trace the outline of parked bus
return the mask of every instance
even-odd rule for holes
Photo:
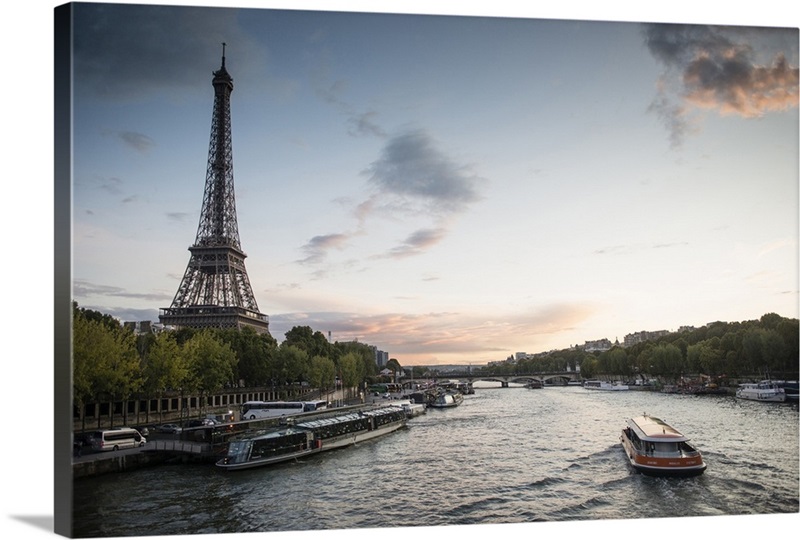
[[[241,419],[245,420],[269,418],[294,415],[304,412],[302,402],[283,402],[285,401],[276,402],[250,401],[243,404],[241,408]]]
[[[303,402],[304,406],[304,412],[318,411],[327,409],[327,401],[323,400],[315,400],[313,401],[309,401]]]
[[[106,430],[96,431],[91,434],[91,445],[94,450],[99,451],[115,451],[130,448],[145,446],[146,440],[138,430],[130,428],[117,428]]]
[[[253,401],[245,402],[241,408],[241,419],[246,420],[270,418],[293,415],[308,412],[327,409],[327,402],[323,400],[316,401],[298,402],[291,402],[281,401],[275,402]]]

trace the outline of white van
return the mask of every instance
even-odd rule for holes
[[[115,451],[130,448],[141,447],[145,445],[146,440],[138,430],[130,428],[117,428],[113,429],[96,431],[91,434],[91,446],[96,451]]]

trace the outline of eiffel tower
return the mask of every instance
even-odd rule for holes
[[[259,311],[244,264],[245,254],[242,250],[239,236],[234,191],[230,110],[230,98],[233,88],[233,80],[225,68],[225,44],[223,43],[221,68],[213,73],[214,103],[204,196],[195,243],[189,249],[191,256],[184,275],[170,307],[161,309],[159,319],[164,326],[202,328],[236,328],[251,327],[260,333],[268,333],[268,317]]]

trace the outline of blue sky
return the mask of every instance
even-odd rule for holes
[[[157,320],[158,309],[171,305],[197,231],[204,184],[213,97],[210,72],[219,68],[223,41],[234,86],[231,109],[237,210],[247,269],[260,310],[270,316],[272,333],[279,341],[293,325],[308,325],[341,341],[355,339],[378,346],[403,364],[484,363],[521,351],[540,352],[602,338],[622,340],[627,333],[756,318],[768,312],[798,317],[798,50],[796,29],[521,18],[138,6],[86,6],[77,11],[75,40],[73,294],[79,304],[129,320]]]

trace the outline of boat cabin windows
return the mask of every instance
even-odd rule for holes
[[[254,440],[251,455],[252,459],[271,457],[291,452],[295,452],[307,448],[308,438],[306,432],[299,432],[297,433],[285,434],[278,437],[271,437]]]

